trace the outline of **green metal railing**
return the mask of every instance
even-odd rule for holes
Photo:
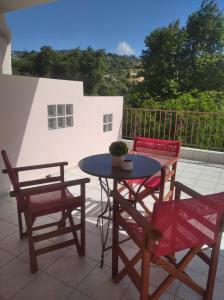
[[[161,139],[181,140],[183,145],[183,146],[195,148],[214,150],[224,152],[224,112],[203,112],[181,111],[146,109],[142,109],[124,108],[123,117],[122,137],[128,139],[132,139],[136,136],[142,136]]]

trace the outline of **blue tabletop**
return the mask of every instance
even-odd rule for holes
[[[133,161],[133,171],[125,171],[118,167],[112,167],[112,156],[108,153],[104,154],[100,154],[87,157],[80,160],[78,164],[81,170],[91,175],[99,177],[115,179],[120,180],[124,180],[140,178],[145,178],[153,176],[156,173],[161,170],[161,164],[157,161],[151,158],[147,157],[143,155],[139,155],[131,154],[125,155],[125,159],[129,159]]]

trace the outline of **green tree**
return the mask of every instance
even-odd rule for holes
[[[33,51],[29,52],[25,51],[21,53],[20,54],[20,55],[12,57],[12,68],[13,74],[18,75],[22,75],[27,76],[31,75],[32,76],[37,76],[34,64],[37,54],[37,52]]]
[[[202,3],[201,8],[188,17],[186,28],[189,38],[189,45],[192,52],[192,56],[196,57],[206,54],[223,53],[224,41],[224,17],[223,13],[219,8],[215,1],[208,0],[204,0]]]
[[[186,31],[179,26],[179,21],[170,24],[166,27],[158,28],[151,32],[145,39],[145,44],[147,49],[143,51],[142,56],[143,71],[143,75],[145,79],[144,84],[146,91],[152,94],[152,96],[158,96],[164,99],[175,96],[180,93],[182,79],[181,76],[180,68],[186,47],[187,39]]]
[[[98,88],[102,81],[105,76],[106,65],[105,62],[106,62],[105,57],[105,51],[101,49],[95,51],[91,48],[89,46],[86,50],[82,51],[80,59],[80,69],[81,79],[83,80],[85,93],[89,95],[97,95],[98,93]]]
[[[49,46],[44,46],[40,48],[40,51],[36,56],[34,60],[34,71],[38,77],[44,77],[51,78],[52,76],[52,68],[54,64],[57,60],[55,51]]]

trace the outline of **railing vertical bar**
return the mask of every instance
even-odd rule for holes
[[[192,144],[193,137],[194,123],[195,117],[195,113],[194,111],[192,118],[193,116],[191,127],[191,133],[190,144]]]
[[[138,110],[137,119],[137,126],[138,124],[137,129],[137,136],[140,136],[141,135],[140,131],[141,133],[141,114]]]
[[[130,132],[132,139],[134,135],[134,134],[133,130],[134,132],[133,124],[135,126],[133,123],[133,110],[131,110],[131,113],[130,122],[131,120],[130,125],[131,129]]]
[[[174,140],[178,139],[177,138],[176,136],[177,128],[177,113],[176,111],[175,119],[175,123],[174,136]]]
[[[216,128],[215,143],[215,147],[218,148],[219,148],[218,145],[218,137],[219,133],[218,135],[219,131],[220,123],[219,115],[216,115]]]
[[[221,149],[219,150],[224,151],[224,127],[222,130],[221,146]]]
[[[160,139],[161,133],[161,109],[159,112],[159,124],[158,135],[158,139]]]
[[[185,128],[184,139],[184,143],[187,144],[187,135],[188,127],[189,113],[187,113],[186,116],[186,123]]]
[[[167,113],[165,110],[164,115],[164,123],[163,127],[164,125],[163,135],[163,139],[165,139],[166,133],[165,134],[166,122],[166,117]]]
[[[196,141],[196,145],[199,146],[199,138],[200,124],[201,117],[200,113],[196,113],[198,117],[198,124],[197,128]]]
[[[151,109],[149,112],[149,135],[147,136],[151,137]]]
[[[125,113],[125,118],[126,116],[125,121],[125,131],[126,135],[124,136],[128,137],[128,123],[129,117],[128,119],[129,114],[129,110],[128,109],[124,109]],[[130,134],[129,135],[130,137]]]
[[[204,132],[202,134],[202,142],[204,145],[206,137],[207,125],[207,115],[204,115]]]
[[[142,127],[141,129],[142,125],[142,114],[140,111],[138,115],[139,117],[139,129],[138,136],[140,136],[142,135],[141,132]]]
[[[170,119],[169,126],[168,135],[168,139],[171,139],[171,132],[172,120],[172,116],[173,112],[171,110],[170,113]]]
[[[126,127],[126,125],[125,127],[126,122],[125,118],[126,114],[125,110],[123,108],[123,112],[122,125],[122,137],[126,137],[125,131]]]
[[[154,112],[155,117],[154,118],[154,127],[153,138],[155,138],[156,122],[156,109]]]
[[[143,135],[146,136],[146,111],[144,111],[144,124],[143,131]]]
[[[208,141],[208,145],[210,145],[211,138],[212,134],[212,128],[213,120],[214,116],[212,112],[210,120],[210,127]]]

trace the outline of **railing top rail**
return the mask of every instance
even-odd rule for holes
[[[175,110],[169,109],[171,110],[159,109],[154,109],[140,108],[136,108],[124,107],[124,110],[142,111],[154,111],[165,112],[182,113],[200,114],[211,115],[223,115],[224,117],[224,112],[220,111],[222,112],[205,112],[193,111],[179,110]]]

